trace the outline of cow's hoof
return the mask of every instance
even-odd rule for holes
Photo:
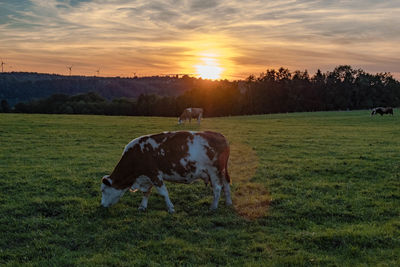
[[[146,207],[142,206],[139,206],[138,209],[140,211],[144,211],[142,212],[146,211]]]
[[[167,211],[171,214],[175,213],[175,212],[174,208],[171,208]]]

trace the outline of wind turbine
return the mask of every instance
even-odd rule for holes
[[[73,65],[69,66],[67,66],[67,69],[69,69],[69,76],[71,76],[72,69]]]
[[[97,71],[96,69],[97,76],[99,76],[100,70],[99,68]]]
[[[1,72],[4,72],[4,65],[6,65],[5,61],[4,63],[2,59],[1,58]]]

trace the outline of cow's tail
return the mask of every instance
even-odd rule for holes
[[[228,162],[230,153],[230,149],[228,144],[226,148],[220,155],[220,164],[222,172],[226,181],[230,184],[232,183],[230,177],[228,170]]]
[[[226,165],[225,170],[225,177],[226,181],[230,184],[232,184],[232,183],[228,170]],[[226,164],[227,166],[227,163]]]

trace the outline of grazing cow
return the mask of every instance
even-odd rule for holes
[[[382,116],[384,114],[389,114],[393,115],[393,108],[391,107],[382,108],[384,107],[378,107],[373,109],[372,108],[371,116],[376,115],[378,113]]]
[[[180,116],[178,120],[178,124],[182,124],[180,123],[187,121],[185,120],[189,120],[189,123],[191,123],[191,119],[193,118],[197,118],[198,123],[200,124],[202,116],[203,116],[203,109],[201,108],[186,108]]]
[[[227,206],[232,204],[230,193],[230,178],[227,167],[230,149],[226,139],[222,134],[208,131],[202,132],[176,131],[144,136],[132,140],[125,148],[119,162],[111,174],[103,177],[101,186],[102,194],[101,205],[105,207],[115,204],[128,189],[143,191],[143,198],[139,207],[140,210],[146,210],[149,195],[153,186],[157,189],[158,193],[164,197],[169,212],[174,213],[174,207],[169,197],[164,181],[183,183],[191,183],[198,179],[203,179],[206,184],[211,183],[214,197],[211,207],[212,211],[217,209],[221,191],[223,187]]]

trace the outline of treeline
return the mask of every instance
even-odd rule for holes
[[[282,68],[278,70],[268,70],[257,78],[250,76],[247,80],[248,87],[244,96],[243,108],[244,112],[249,114],[260,113],[292,112],[307,111],[345,110],[360,109],[366,109],[379,106],[399,106],[400,102],[400,83],[396,80],[388,73],[381,73],[373,75],[365,72],[361,69],[353,69],[349,66],[345,65],[336,68],[323,74],[319,69],[311,78],[307,71],[296,71],[292,73],[286,69]]]
[[[27,102],[32,100],[45,98],[55,94],[76,95],[90,92],[94,92],[109,100],[117,98],[136,98],[141,94],[155,94],[163,96],[178,96],[193,85],[202,81],[198,79],[189,77],[165,76],[141,77],[105,77],[83,76],[67,76],[52,74],[29,73],[23,72],[9,72],[5,73],[0,73],[0,99],[4,99],[12,106],[20,102]]]
[[[171,97],[163,97],[156,95],[140,95],[138,99],[120,98],[110,101],[94,92],[91,92],[72,96],[61,94],[56,94],[44,99],[42,99],[25,103],[19,103],[14,106],[13,112],[20,113],[31,113],[54,114],[86,114],[109,115],[125,115],[148,116],[158,115],[163,116],[175,116],[175,109],[171,111],[163,110],[166,106]]]
[[[271,69],[259,75],[259,77],[251,76],[244,81],[231,81],[207,82],[195,83],[193,88],[178,96],[165,96],[141,94],[138,98],[133,99],[125,98],[118,98],[110,101],[93,92],[72,96],[57,94],[44,99],[23,103],[17,103],[11,111],[25,113],[56,113],[79,114],[126,115],[151,116],[178,116],[185,107],[203,107],[205,111],[205,116],[218,116],[273,113],[312,111],[337,110],[366,109],[378,106],[400,106],[400,83],[387,73],[370,74],[360,69],[354,69],[349,66],[340,66],[323,74],[319,69],[314,75],[310,76],[307,71],[297,71],[291,72],[287,69],[281,68],[277,70]]]

